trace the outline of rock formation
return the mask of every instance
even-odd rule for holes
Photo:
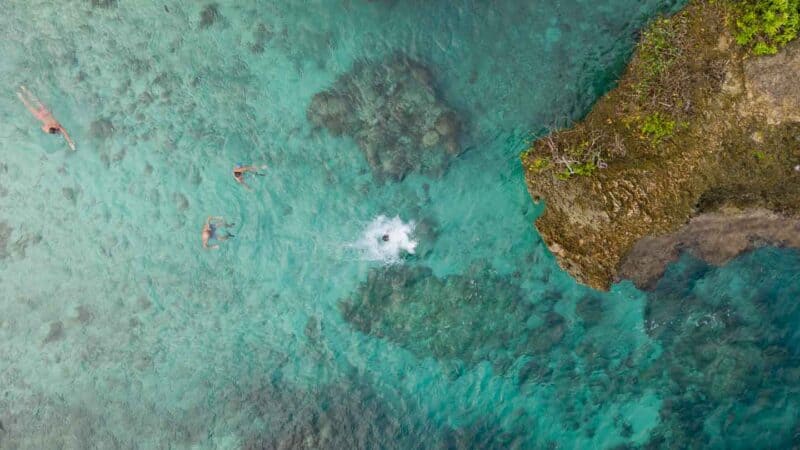
[[[535,303],[526,300],[521,289],[512,278],[495,275],[489,266],[477,264],[464,274],[438,278],[428,267],[390,266],[374,269],[351,297],[340,301],[339,307],[346,321],[363,333],[388,340],[405,348],[420,358],[431,357],[446,361],[459,361],[472,366],[486,360],[490,362],[498,372],[505,372],[513,361],[523,355],[543,356],[561,343],[567,331],[568,324],[564,317],[552,309],[555,301],[545,300]]]
[[[314,96],[307,112],[308,118],[314,125],[323,127],[336,136],[347,135],[354,139],[364,154],[376,178],[399,180],[412,171],[421,171],[435,174],[444,171],[449,156],[458,154],[461,150],[459,143],[460,122],[455,112],[444,103],[435,91],[432,74],[422,64],[398,53],[386,60],[372,62],[358,61],[351,70],[340,77],[331,89],[319,93]]]
[[[792,42],[775,56],[754,56],[732,41],[733,3],[695,0],[674,17],[655,20],[643,33],[632,60],[615,89],[604,96],[581,123],[542,138],[522,155],[529,190],[535,201],[545,200],[546,208],[535,224],[561,266],[581,282],[602,290],[621,277],[631,279],[643,287],[651,285],[681,250],[688,250],[712,263],[721,264],[742,252],[763,244],[798,246],[797,230],[800,226],[800,79],[796,74],[800,64],[800,41]]]

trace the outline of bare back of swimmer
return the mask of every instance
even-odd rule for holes
[[[26,107],[36,118],[42,122],[42,130],[49,134],[60,134],[64,137],[70,148],[74,151],[76,148],[74,143],[67,132],[63,127],[37,97],[30,92],[25,86],[21,86],[17,95]]]

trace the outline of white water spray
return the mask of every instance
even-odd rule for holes
[[[360,240],[354,243],[354,247],[361,253],[363,259],[375,261],[382,261],[387,264],[398,263],[405,253],[413,254],[418,243],[412,237],[415,225],[413,221],[405,223],[398,216],[390,219],[380,214],[366,228]]]

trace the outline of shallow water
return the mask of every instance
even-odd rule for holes
[[[798,310],[800,255],[766,248],[715,270],[687,257],[672,266],[657,290],[648,295],[623,282],[604,295],[579,286],[556,266],[531,224],[539,212],[526,193],[517,155],[536,132],[581,116],[620,72],[633,44],[636,30],[655,14],[676,8],[672,2],[623,0],[543,2],[413,1],[218,1],[214,7],[191,1],[81,0],[55,10],[53,2],[5,0],[0,9],[0,250],[0,448],[602,448],[624,445],[739,447],[791,446],[798,433]],[[447,156],[438,147],[422,153],[400,180],[381,177],[359,146],[379,142],[378,153],[395,144],[417,149],[431,107],[452,110],[458,116],[460,153]],[[414,224],[415,252],[394,265],[365,254],[357,245],[380,215]],[[314,95],[332,88],[359,63],[386,79],[349,78],[350,121],[341,135],[311,124],[309,117]],[[79,151],[70,154],[61,140],[41,133],[13,93],[23,83],[46,102],[77,141]],[[224,215],[237,237],[206,253],[200,247],[200,230],[207,215]],[[427,84],[384,68],[400,53],[424,66],[432,77]],[[237,186],[229,172],[236,162],[268,164],[267,177],[248,177],[252,192]],[[389,112],[383,126],[370,111]]]

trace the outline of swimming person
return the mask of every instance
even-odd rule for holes
[[[249,166],[244,166],[237,162],[233,169],[233,176],[236,181],[250,191],[251,189],[246,183],[244,179],[245,173],[251,172],[255,175],[262,176],[266,175],[258,172],[268,167],[266,165],[258,166],[251,165]]]
[[[220,247],[217,243],[211,246],[207,245],[211,239],[215,239],[219,242],[225,241],[230,238],[236,237],[226,230],[225,235],[218,235],[217,232],[218,228],[225,227],[231,227],[235,225],[234,223],[229,224],[225,222],[223,218],[218,216],[209,216],[204,225],[202,232],[202,244],[204,249],[216,249]]]
[[[62,134],[71,149],[75,151],[75,145],[66,131],[60,123],[56,120],[52,114],[42,103],[36,96],[29,92],[27,88],[23,85],[17,94],[20,99],[29,111],[39,120],[43,123],[42,130],[50,134]]]

